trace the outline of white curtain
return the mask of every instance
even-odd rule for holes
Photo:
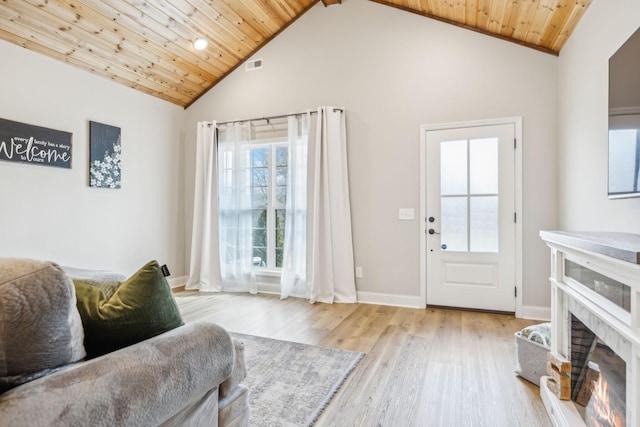
[[[316,119],[311,121],[309,130],[308,185],[307,271],[307,285],[310,290],[310,301],[330,303],[334,302],[357,302],[355,283],[353,250],[348,182],[345,114],[334,107],[319,107]]]
[[[291,296],[307,297],[312,302],[357,302],[356,294],[348,180],[345,118],[343,112],[332,107],[320,107],[316,118],[308,114],[300,119],[291,116],[288,125],[288,170],[285,237],[281,283],[282,299]],[[203,122],[198,124],[194,215],[190,275],[186,288],[204,291],[239,291],[257,293],[257,288],[253,267],[251,189],[251,124],[232,124],[219,129],[216,137],[216,127]]]
[[[257,288],[253,266],[251,191],[251,149],[250,145],[251,131],[250,124],[234,123],[218,129],[218,134],[219,222],[220,268],[221,273],[222,289],[226,291],[238,291],[256,293]]]
[[[281,276],[281,299],[293,296],[309,298],[306,277],[307,233],[307,163],[308,129],[310,114],[306,114],[299,118],[294,116],[288,117],[288,163],[284,244],[283,249],[283,262]]]
[[[188,280],[185,288],[199,290],[204,292],[221,290],[221,277],[219,257],[218,232],[217,158],[216,135],[215,123],[199,122],[197,127],[195,184],[190,271]]]

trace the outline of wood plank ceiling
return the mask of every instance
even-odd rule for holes
[[[183,107],[187,107],[313,6],[321,0],[1,0],[0,5],[0,38],[28,49],[65,62]],[[375,2],[443,21],[557,55],[592,0],[370,0]],[[210,43],[202,52],[193,48],[193,41],[199,37],[205,37]],[[322,0],[325,6],[339,4],[341,0]]]

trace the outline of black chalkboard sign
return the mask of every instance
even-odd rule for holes
[[[71,169],[72,147],[72,133],[1,119],[0,119],[0,160],[66,168]]]

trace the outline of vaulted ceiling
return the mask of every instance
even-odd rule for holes
[[[1,0],[0,5],[0,38],[28,49],[65,62],[183,107],[187,107],[292,23],[320,0]],[[370,0],[375,2],[514,42],[552,54],[558,54],[592,0]],[[202,36],[210,42],[201,52],[193,47],[193,41]],[[322,0],[324,6],[339,7],[340,0]]]

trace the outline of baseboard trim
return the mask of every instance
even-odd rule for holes
[[[279,285],[266,283],[262,282],[257,282],[257,289],[259,293],[272,294],[280,295],[280,289]],[[172,290],[176,291],[184,288],[188,280],[189,276],[180,276],[176,277],[168,277],[167,280]]]
[[[280,295],[280,285],[278,284],[273,284],[262,282],[257,282],[257,287],[258,293],[272,294],[279,295]]]
[[[357,294],[358,303],[413,308],[424,308],[421,304],[421,298],[418,296],[378,293],[374,292],[358,291]],[[550,307],[534,306],[523,306],[522,313],[522,318],[532,320],[549,321],[551,317],[551,311]],[[258,282],[258,292],[268,294],[280,295],[280,289],[279,285],[266,283],[262,282]],[[184,287],[188,279],[188,276],[179,276],[177,277],[169,277],[168,282],[173,289]]]
[[[421,305],[420,296],[412,296],[358,291],[357,294],[359,303],[415,308],[425,308]],[[551,311],[550,307],[536,306],[523,306],[522,314],[522,318],[531,320],[550,321],[551,317]]]
[[[532,320],[550,321],[551,317],[551,307],[535,306],[523,306],[522,311],[522,318]]]
[[[415,308],[424,308],[421,304],[419,296],[402,295],[394,294],[388,294],[358,291],[357,296],[358,303],[369,304]]]
[[[186,285],[187,279],[188,281],[188,276],[178,276],[176,277],[169,277],[168,276],[167,281],[172,289],[181,287]]]

